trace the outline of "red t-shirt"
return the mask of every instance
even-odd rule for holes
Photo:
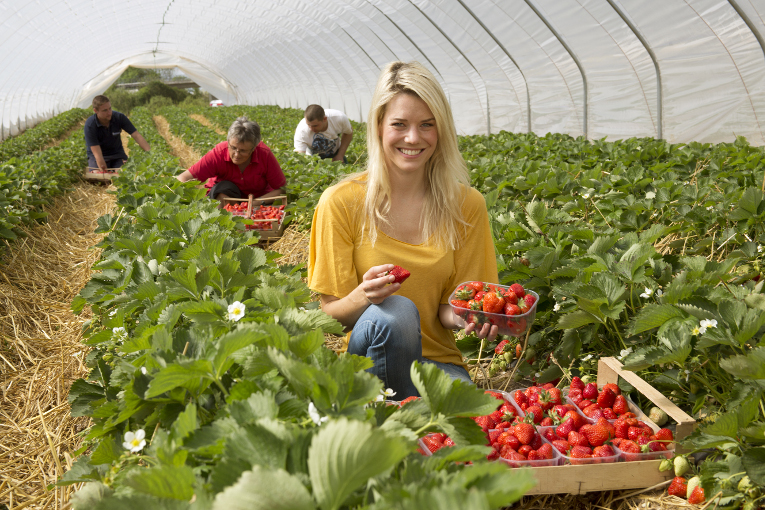
[[[276,189],[284,187],[286,183],[286,179],[275,157],[269,148],[262,141],[258,144],[253,152],[250,163],[243,172],[232,161],[227,148],[227,141],[218,144],[195,164],[189,170],[193,177],[202,182],[207,181],[205,187],[212,188],[217,181],[230,181],[236,185],[245,197],[249,194],[259,197]]]

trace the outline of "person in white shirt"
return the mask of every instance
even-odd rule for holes
[[[323,159],[330,158],[334,161],[341,161],[348,163],[345,154],[353,136],[353,131],[348,117],[339,110],[325,109],[318,105],[314,104],[308,106],[305,111],[304,117],[297,126],[294,138],[294,151],[310,155],[317,155]]]

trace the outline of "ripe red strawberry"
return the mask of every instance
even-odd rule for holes
[[[475,294],[476,294],[476,290],[466,285],[461,285],[456,289],[455,294],[455,298],[459,300],[463,300],[467,301],[474,298]]]
[[[502,432],[497,439],[497,443],[502,446],[507,445],[516,450],[520,448],[521,444],[517,437],[511,431],[507,431]]]
[[[614,424],[615,431],[615,435],[617,438],[628,439],[628,432],[630,425],[624,421],[618,419]]]
[[[566,438],[569,443],[574,446],[585,446],[590,447],[589,442],[583,434],[576,431],[569,432],[568,438]]]
[[[579,430],[583,425],[587,423],[586,418],[574,410],[570,410],[572,411],[567,412],[564,418],[569,417],[573,420],[574,424],[574,430]]]
[[[612,457],[617,454],[611,446],[606,444],[607,445],[596,446],[598,447],[593,448],[593,457]]]
[[[574,421],[571,417],[567,417],[561,424],[556,427],[555,432],[559,437],[563,438],[567,438],[570,432],[575,430],[575,425]]]
[[[568,452],[568,456],[572,458],[571,464],[583,464],[583,462],[577,462],[576,458],[577,459],[584,459],[592,457],[592,452],[590,448],[585,446],[577,446],[572,447]]]
[[[509,453],[505,455],[503,453],[502,458],[504,458],[513,461],[524,461],[528,459],[523,455],[518,452],[510,451]]]
[[[524,456],[525,457],[529,456],[528,455],[533,449],[531,445],[523,445],[518,449],[518,453]]]
[[[673,434],[671,430],[666,428],[658,429],[660,430],[656,432],[656,437],[658,440],[665,441],[673,441]]]
[[[549,416],[545,416],[539,424],[540,426],[547,427],[554,425],[553,419]]]
[[[544,410],[540,406],[535,404],[536,405],[530,405],[525,411],[527,415],[531,415],[533,418],[533,422],[539,425],[544,417]]]
[[[546,428],[542,433],[541,435],[546,439],[551,442],[556,441],[554,440],[560,439],[556,434],[553,428]]]
[[[553,446],[554,447],[561,453],[565,455],[567,451],[571,448],[571,446],[568,442],[568,441],[562,439],[552,440],[551,442]]]
[[[509,303],[506,302],[504,306],[504,314],[510,316],[516,315],[520,315],[522,313],[521,309],[517,304]]]
[[[585,385],[583,391],[582,389],[582,394],[583,398],[588,400],[595,401],[598,396],[598,391],[596,383],[589,383]]]
[[[488,436],[489,444],[493,446],[497,442],[500,435],[501,435],[502,431],[496,429],[488,431]]]
[[[635,427],[631,426],[628,430],[628,439],[635,441],[642,435],[646,436],[650,435],[646,430],[640,427]]]
[[[510,285],[510,290],[520,299],[524,297],[525,295],[525,291],[522,285],[517,283],[513,283],[515,284]]]
[[[528,423],[520,423],[514,427],[514,434],[519,441],[524,445],[530,444],[533,440],[536,433],[534,426]]]
[[[611,389],[605,388],[600,393],[597,398],[597,404],[602,408],[608,408],[612,407],[615,401],[616,395]]]
[[[509,289],[505,289],[503,293],[503,295],[505,299],[506,304],[509,303],[515,305],[518,301],[518,297],[513,291]]]
[[[688,503],[692,504],[697,505],[704,503],[705,501],[704,489],[698,484],[692,491],[688,498]]]
[[[583,414],[588,417],[593,419],[597,419],[603,416],[603,411],[598,404],[592,404],[582,409]]]
[[[587,439],[591,446],[600,446],[610,439],[614,437],[613,427],[604,418],[600,418],[597,423],[587,428],[583,433]]]
[[[498,292],[489,292],[484,295],[483,302],[483,311],[485,312],[499,314],[503,313],[504,309],[505,303],[504,297]]]
[[[612,410],[612,408],[604,408],[606,409],[602,409],[602,413],[605,418],[610,420],[615,419],[619,416]]]
[[[436,435],[429,435],[422,438],[422,441],[429,450],[430,452],[435,453],[439,449],[444,446],[443,444]]]
[[[618,385],[613,383],[608,383],[603,386],[603,390],[607,388],[614,392],[615,395],[620,395],[621,391]]]
[[[451,299],[450,304],[454,307],[464,309],[468,309],[469,307],[468,301],[457,299]]]
[[[443,442],[444,446],[450,446],[448,447],[455,446],[455,445],[454,441],[449,437],[447,436],[444,440]]]
[[[410,396],[401,401],[400,405],[403,406],[407,403],[415,400],[419,400],[421,398],[417,396]]]
[[[539,434],[535,431],[533,438],[531,442],[529,445],[532,449],[537,450],[541,447],[544,443],[540,434]]]
[[[527,294],[523,297],[523,299],[527,309],[531,309],[536,300],[536,299],[533,295]]]
[[[513,394],[513,399],[515,400],[516,404],[520,405],[524,403],[528,404],[528,399],[526,395],[523,391],[519,390],[516,390]]]
[[[681,477],[675,477],[668,488],[668,494],[679,497],[684,498],[686,497],[687,489],[687,482],[685,478]]]
[[[626,399],[623,395],[616,395],[613,405],[611,406],[614,412],[618,415],[625,414],[623,413],[629,412],[629,408],[628,403]]]
[[[472,288],[477,292],[485,291],[484,290],[484,286],[483,282],[475,281],[465,284],[468,286]]]
[[[504,414],[502,411],[498,410],[489,414],[489,417],[496,423],[494,424],[501,422],[503,418]]]
[[[389,275],[393,275],[395,278],[392,283],[397,283],[402,284],[411,274],[409,271],[395,264],[394,268],[387,273]]]
[[[505,346],[507,346],[510,340],[504,339],[495,347],[495,353],[497,354],[501,354],[504,352]]]
[[[541,459],[552,459],[554,454],[553,453],[553,448],[549,443],[545,443],[537,449],[537,453]]]
[[[486,456],[487,460],[490,461],[497,460],[500,456],[500,452],[495,449],[491,453]]]
[[[585,385],[583,381],[578,376],[574,376],[569,386],[571,390],[577,389],[581,391],[585,388]]]

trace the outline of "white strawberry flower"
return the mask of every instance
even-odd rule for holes
[[[657,289],[656,291],[656,295],[657,297],[661,297],[663,295],[663,291],[661,289]]]
[[[629,348],[621,350],[619,358],[622,359],[623,359],[633,351],[632,347],[629,347]]]
[[[145,366],[144,368],[143,365],[140,369],[141,373],[144,375],[148,374],[147,373],[147,370]]]
[[[705,209],[710,211],[714,209],[714,206],[710,205],[711,206],[705,207],[707,208]]]
[[[763,253],[761,252],[765,251],[765,247],[762,246],[764,245],[758,245],[757,248],[757,252],[759,253]]]
[[[328,420],[328,416],[321,417],[318,411],[313,402],[309,402],[308,411],[309,415],[312,420],[316,425],[320,425]]]
[[[115,340],[120,341],[124,341],[127,337],[127,333],[124,327],[116,327],[112,329]]]
[[[646,193],[646,199],[654,199],[656,195],[655,192],[654,192],[651,191]]]
[[[239,320],[244,316],[245,312],[245,305],[238,301],[237,301],[228,306],[228,312],[227,319],[235,322]]]
[[[690,371],[688,370],[684,370],[684,372],[686,375],[685,379],[686,381],[687,383],[689,379]]]
[[[561,306],[559,303],[556,303],[553,308],[553,312],[554,311],[556,312],[560,310]]]
[[[702,326],[695,326],[692,331],[692,335],[697,336],[704,334],[706,330],[706,328]]]
[[[585,199],[589,199],[590,195],[589,193],[586,193],[581,196]]]
[[[717,321],[714,319],[708,320],[710,319],[705,319],[700,321],[700,327],[705,329],[710,328],[716,328],[717,326]]]
[[[593,355],[591,354],[589,354],[583,358],[582,359],[583,362],[592,359]]]
[[[132,453],[136,453],[143,449],[146,445],[145,436],[145,432],[143,429],[139,429],[139,430],[135,432],[129,431],[125,433],[124,438],[123,447],[128,450]]]
[[[651,289],[647,287],[646,286],[644,293],[640,294],[640,297],[643,298],[648,298],[652,295],[654,291]]]
[[[387,398],[387,397],[391,397],[396,395],[397,393],[390,388],[388,388],[384,390],[381,389],[380,391],[381,395]]]

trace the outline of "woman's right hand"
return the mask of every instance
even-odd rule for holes
[[[390,271],[395,267],[394,264],[385,264],[371,267],[363,276],[358,289],[364,296],[369,304],[380,304],[389,296],[393,294],[400,289],[401,283],[393,283],[395,276],[386,273]]]

